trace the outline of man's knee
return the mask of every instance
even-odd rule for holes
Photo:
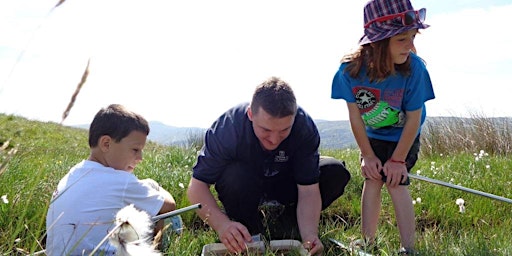
[[[320,173],[320,179],[319,184],[322,197],[322,209],[325,209],[327,207],[335,200],[344,193],[345,186],[347,185],[351,177],[350,173],[346,168],[344,162],[331,157],[321,156],[319,165]]]
[[[216,183],[216,188],[219,193],[225,192],[227,194],[241,195],[248,192],[255,187],[255,178],[251,169],[247,166],[239,162],[235,162],[228,165],[223,171],[221,175]]]

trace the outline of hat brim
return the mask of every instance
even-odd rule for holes
[[[414,29],[425,29],[429,27],[429,25],[422,23],[416,23],[409,26],[391,26],[387,25],[381,26],[377,26],[365,29],[365,33],[359,41],[359,45],[361,46],[369,43],[373,43],[402,33]]]

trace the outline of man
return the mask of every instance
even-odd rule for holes
[[[294,94],[290,86],[278,78],[272,77],[258,86],[255,91],[251,103],[237,105],[220,116],[206,132],[204,145],[198,157],[188,189],[188,197],[191,203],[201,203],[202,207],[198,212],[199,216],[218,233],[221,242],[233,253],[240,253],[246,248],[246,244],[252,241],[251,235],[262,233],[269,235],[270,239],[300,236],[304,245],[312,255],[323,252],[323,247],[318,235],[318,228],[321,210],[327,207],[344,192],[344,188],[350,179],[350,175],[341,162],[331,158],[319,159],[320,136],[313,120],[303,109],[297,106]],[[220,208],[210,190],[211,184],[215,184],[216,191],[224,209]]]

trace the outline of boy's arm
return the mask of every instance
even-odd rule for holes
[[[161,209],[160,208],[159,214],[161,214],[166,213],[171,211],[176,210],[176,204],[175,200],[169,192],[161,187],[160,186],[159,192],[165,197],[164,202]]]
[[[149,178],[141,180],[141,181],[146,184],[150,185],[151,187],[157,191],[164,197],[164,201],[162,206],[158,213],[159,214],[167,213],[176,209],[176,204],[175,200],[172,195],[155,181],[152,179]]]

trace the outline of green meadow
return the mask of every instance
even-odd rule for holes
[[[0,114],[0,216],[0,255],[32,255],[44,249],[45,227],[45,217],[51,195],[61,177],[75,164],[88,157],[87,131],[54,123],[34,121],[20,117]],[[512,198],[512,127],[510,119],[489,118],[478,116],[467,118],[449,118],[428,122],[424,127],[420,158],[412,172],[417,174],[453,184],[508,198]],[[420,255],[512,255],[512,204],[459,190],[422,181],[412,179],[410,187],[416,214],[417,246]],[[352,255],[338,248],[328,239],[332,238],[347,243],[360,237],[360,198],[363,180],[359,173],[358,152],[356,148],[334,150],[321,150],[321,154],[332,156],[345,161],[352,175],[352,179],[346,187],[345,194],[326,210],[322,212],[320,233],[325,249],[323,255]],[[200,145],[192,135],[189,146],[177,147],[165,146],[150,142],[144,151],[144,160],[135,171],[139,178],[150,177],[158,182],[174,196],[180,208],[190,205],[186,198],[186,190]],[[200,255],[204,245],[217,242],[216,234],[191,211],[181,215],[184,221],[185,228],[182,234],[172,236],[170,245],[163,255]],[[377,243],[379,255],[394,255],[399,248],[399,237],[391,201],[384,188]],[[464,199],[464,209],[456,204],[457,199]],[[265,255],[274,255],[273,251]]]

